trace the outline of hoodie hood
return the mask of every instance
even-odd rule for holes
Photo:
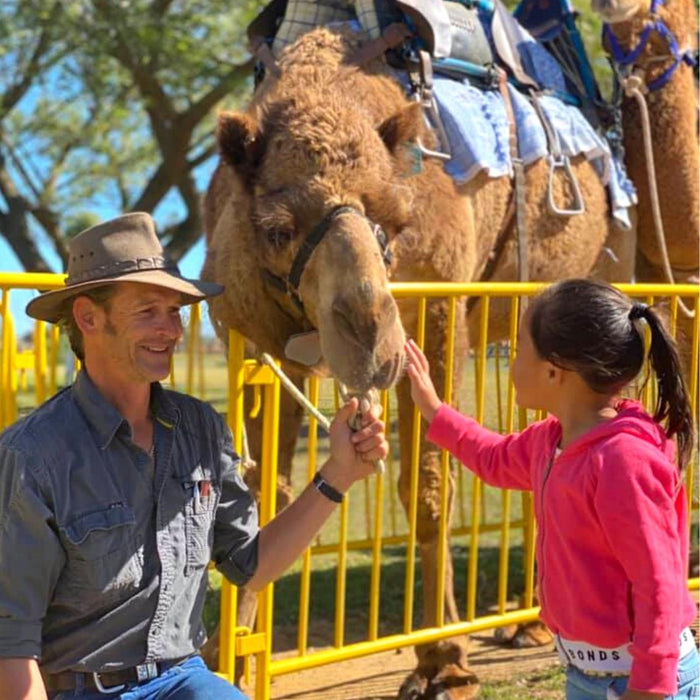
[[[647,412],[644,407],[638,400],[623,399],[618,402],[615,407],[618,412],[617,416],[600,424],[580,437],[569,445],[565,451],[572,452],[592,449],[592,445],[613,435],[624,433],[642,440],[655,447],[673,461],[675,457],[675,443],[666,436],[664,430]]]

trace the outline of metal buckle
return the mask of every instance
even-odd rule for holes
[[[118,692],[126,688],[126,684],[108,687],[103,686],[100,680],[99,676],[99,672],[93,672],[92,674],[95,685],[99,693],[104,694],[110,694]]]
[[[137,679],[139,683],[157,678],[159,675],[158,668],[156,662],[148,662],[136,666]]]

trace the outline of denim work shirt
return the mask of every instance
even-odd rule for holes
[[[152,458],[132,441],[130,425],[102,395],[83,370],[75,383],[0,435],[0,657],[37,658],[46,672],[115,670],[150,661],[174,659],[195,652],[206,639],[202,618],[209,560],[234,584],[245,584],[257,567],[258,522],[256,504],[238,473],[238,456],[234,453],[230,433],[220,416],[207,404],[152,384],[151,410],[155,420],[155,471]]]

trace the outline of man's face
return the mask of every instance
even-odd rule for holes
[[[180,312],[182,303],[180,293],[152,285],[125,282],[117,284],[106,308],[100,310],[99,330],[90,349],[86,346],[86,354],[91,350],[101,353],[99,364],[110,372],[115,372],[126,381],[149,382],[164,380],[169,374],[171,359],[175,347],[182,335]]]

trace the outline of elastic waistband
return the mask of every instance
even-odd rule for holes
[[[555,639],[557,651],[561,662],[566,665],[571,665],[588,675],[617,676],[625,676],[630,674],[633,659],[628,650],[629,643],[613,648],[604,648],[583,642],[566,639],[556,634]],[[695,640],[689,628],[685,628],[681,632],[679,641],[680,651],[679,657],[683,658],[695,648]]]

